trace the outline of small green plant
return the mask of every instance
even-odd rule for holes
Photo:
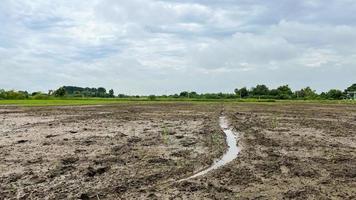
[[[271,126],[274,130],[278,125],[278,118],[275,114],[275,117],[274,115],[271,122]]]
[[[169,139],[168,134],[169,136],[169,132],[167,128],[168,127],[164,127],[161,129],[163,129],[161,133],[161,137],[163,141],[163,143],[167,145],[169,143]]]
[[[220,139],[221,135],[218,133],[215,133],[211,134],[211,144],[212,148],[214,146],[218,146],[219,148],[221,147],[220,143]]]

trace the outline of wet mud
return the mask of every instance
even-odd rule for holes
[[[281,104],[223,104],[157,103],[155,104],[125,104],[105,106],[41,107],[32,108],[0,107],[0,199],[356,199],[356,107],[351,105]],[[218,123],[223,107],[231,128],[239,134],[238,146],[242,148],[237,158],[228,163],[201,176],[184,181],[178,181],[212,165],[217,158],[221,158],[228,148],[224,133]]]

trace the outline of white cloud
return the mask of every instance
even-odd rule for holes
[[[259,0],[247,1],[177,0],[173,1],[155,0],[91,0],[85,1],[5,0],[0,3],[0,22],[3,26],[0,30],[0,87],[17,89],[44,90],[62,85],[105,86],[124,92],[152,93],[175,92],[186,89],[201,91],[232,91],[233,87],[250,86],[256,83],[275,85],[288,83],[295,87],[314,85],[320,90],[329,88],[332,84],[324,77],[333,77],[335,87],[344,88],[353,81],[355,76],[356,50],[356,2],[349,0],[335,0],[326,2],[318,0],[288,1],[265,1]]]
[[[337,66],[338,61],[339,63],[339,59],[335,52],[334,52],[330,50],[320,49],[308,49],[302,56],[300,60],[302,62],[300,63],[302,66],[313,67],[322,67],[323,65],[332,64],[336,64],[336,65],[333,66]]]

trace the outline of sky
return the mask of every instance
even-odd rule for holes
[[[67,85],[113,88],[116,93],[137,94],[171,94],[186,90],[200,92],[233,92],[234,88],[251,87],[257,84],[265,84],[271,88],[286,84],[295,89],[310,86],[320,92],[334,88],[344,89],[356,82],[356,1],[351,0],[209,0],[18,0],[0,0],[0,88],[33,91],[45,91]]]

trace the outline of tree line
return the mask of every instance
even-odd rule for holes
[[[282,99],[309,100],[340,100],[344,99],[353,98],[353,95],[349,92],[356,92],[356,83],[347,88],[343,91],[336,89],[332,89],[326,92],[321,92],[319,95],[316,91],[309,87],[304,88],[296,91],[292,91],[292,89],[287,85],[280,86],[276,88],[272,89],[268,88],[266,85],[260,84],[247,90],[247,87],[237,88],[234,91],[234,93],[211,93],[197,94],[196,92],[192,92],[184,91],[179,94],[164,96],[162,97],[181,98],[206,99],[235,99],[239,98],[244,99],[250,98],[251,99],[277,99],[284,100]]]
[[[39,99],[62,98],[69,98],[67,97],[77,98],[81,97],[82,98],[96,98],[94,97],[101,98],[113,98],[115,97],[113,88],[108,91],[104,88],[103,87],[95,88],[91,88],[87,87],[85,88],[73,86],[64,86],[54,90],[49,90],[48,93],[40,92],[36,92],[30,93],[26,91],[16,91],[12,90],[6,91],[2,89],[0,89],[0,99]]]
[[[248,89],[245,87],[239,89],[235,89],[235,94],[240,98],[253,98],[276,99],[292,99],[313,100],[322,99],[339,100],[343,99],[352,98],[350,92],[356,91],[356,83],[347,88],[343,91],[336,89],[332,89],[326,92],[321,92],[319,95],[316,91],[309,87],[304,88],[296,91],[292,91],[290,87],[287,85],[280,86],[274,89],[270,89],[265,85],[258,85],[250,89]]]
[[[92,97],[109,98],[113,98],[115,97],[113,88],[112,90],[111,88],[107,93],[107,90],[106,89],[102,87],[96,88],[91,88],[87,87],[85,88],[73,86],[64,86],[52,92],[48,92],[54,96],[59,97],[69,96],[70,97]]]
[[[192,92],[184,91],[178,94],[157,96],[153,95],[147,96],[151,100],[158,98],[193,99],[242,99],[246,98],[257,99],[285,99],[308,100],[322,100],[326,99],[333,100],[340,100],[354,97],[350,92],[356,92],[356,83],[342,91],[337,89],[332,89],[326,92],[317,93],[316,91],[309,87],[294,91],[287,85],[280,86],[273,89],[268,88],[266,85],[260,84],[249,89],[245,87],[235,89],[233,93],[207,93],[199,94],[193,91]],[[77,98],[96,98],[94,97],[103,98],[146,98],[146,96],[141,96],[137,95],[133,96],[122,94],[115,95],[113,88],[107,91],[104,87],[94,88],[85,87],[87,88],[72,86],[64,86],[55,90],[51,90],[47,93],[37,92],[30,93],[26,91],[17,91],[11,90],[7,91],[0,88],[0,99],[38,99],[61,98],[66,98],[70,97]]]

